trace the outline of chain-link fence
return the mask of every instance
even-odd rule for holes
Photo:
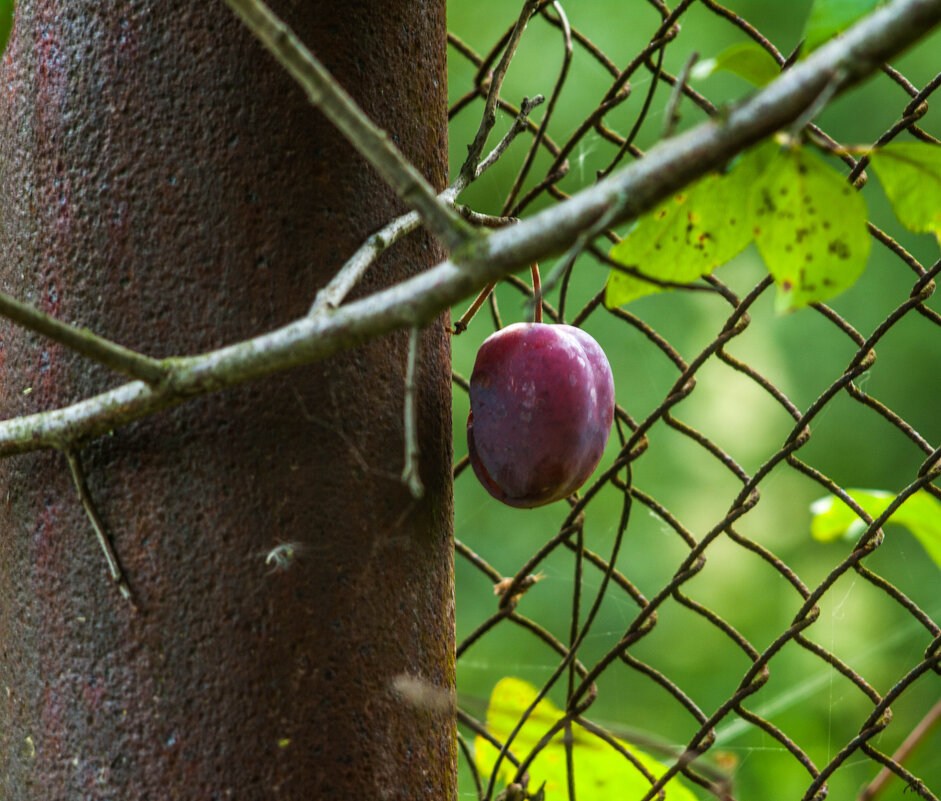
[[[783,320],[770,312],[773,283],[750,256],[691,287],[623,308],[605,309],[603,287],[608,250],[625,232],[607,231],[586,245],[576,260],[556,265],[558,287],[542,304],[548,319],[592,329],[615,363],[617,440],[578,499],[535,512],[505,511],[474,490],[466,456],[457,460],[458,687],[480,697],[494,677],[525,673],[541,688],[505,733],[485,724],[484,701],[461,695],[462,792],[489,799],[501,791],[489,768],[517,784],[506,797],[539,797],[538,754],[562,748],[565,786],[541,789],[546,797],[600,797],[581,788],[580,741],[615,752],[645,783],[644,799],[671,798],[682,783],[698,797],[787,799],[902,797],[904,791],[934,800],[941,791],[938,738],[930,739],[941,689],[941,632],[937,566],[899,529],[881,527],[900,504],[917,493],[940,500],[937,363],[941,350],[941,315],[929,306],[941,260],[925,265],[918,249],[880,220],[877,197],[869,226],[877,255],[850,299],[815,305]],[[784,69],[796,60],[736,12],[710,0],[684,0],[672,9],[659,0],[637,1],[610,10],[610,28],[631,25],[648,43],[627,58],[601,43],[612,35],[598,15],[577,9],[597,30],[581,29],[560,2],[539,3],[516,58],[534,60],[551,45],[551,81],[541,60],[530,72],[543,75],[527,94],[547,97],[512,153],[512,174],[479,190],[486,210],[502,218],[518,217],[644,155],[641,146],[683,117],[683,123],[724,113],[704,83],[691,83],[687,28],[707,27],[715,41],[754,41]],[[857,145],[906,137],[934,143],[924,103],[941,83],[941,75],[917,84],[886,64],[870,91],[893,92],[890,108],[873,109],[865,92],[840,99],[839,110]],[[453,119],[480,106],[516,18],[483,53],[458,29],[451,36]],[[523,318],[530,285],[511,276],[455,347],[456,427],[461,427],[473,351],[488,326]],[[863,521],[856,537],[825,545],[811,539],[807,497],[836,496]],[[804,128],[808,143],[845,162],[846,180],[860,188],[868,160],[850,154],[823,123]],[[874,519],[851,491],[856,481],[888,482],[894,501]],[[521,736],[542,697],[558,701],[559,713],[539,718],[537,736]],[[867,386],[878,351],[884,368],[882,398]],[[505,88],[497,106],[508,121],[520,114]],[[667,70],[669,50],[683,63],[682,80]],[[869,129],[888,113],[895,121],[874,138]],[[608,787],[608,797],[634,797],[625,785]],[[639,753],[652,754],[666,769],[656,773]],[[581,75],[607,87],[591,96]],[[480,757],[487,740],[494,749],[488,763]],[[480,601],[493,584],[496,602]],[[918,385],[917,398],[901,390]]]

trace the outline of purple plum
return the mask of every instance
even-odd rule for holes
[[[479,348],[470,383],[470,412],[467,425],[469,457],[476,476],[491,495],[507,505],[520,508],[532,508],[563,499],[579,488],[590,476],[601,459],[611,428],[614,410],[614,386],[610,364],[598,343],[583,330],[563,324],[514,323],[488,337]]]

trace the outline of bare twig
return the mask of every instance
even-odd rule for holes
[[[447,261],[387,289],[319,316],[307,316],[266,334],[197,356],[163,361],[172,373],[157,387],[138,380],[65,408],[0,422],[0,456],[52,447],[65,448],[193,397],[323,359],[337,352],[396,330],[425,325],[441,312],[492,282],[535,261],[564,251],[601,220],[610,218],[613,225],[636,217],[696,178],[719,167],[748,146],[798,119],[815,101],[838,69],[845,69],[846,78],[840,90],[863,78],[868,72],[930,31],[941,19],[941,0],[897,0],[880,8],[832,42],[815,51],[720,120],[710,120],[652,148],[643,159],[635,161],[603,181],[515,225],[492,231],[477,247],[465,249],[457,262]]]
[[[467,206],[459,205],[455,207],[459,214],[476,227],[491,228],[491,229],[500,228],[520,222],[518,217],[505,217],[489,215],[475,211]]]
[[[524,98],[520,110],[511,127],[498,144],[484,160],[476,167],[473,178],[477,178],[498,160],[515,137],[521,132],[528,128],[528,117],[533,109],[545,101],[544,96],[540,94],[532,98]],[[459,184],[463,179],[463,172],[455,184]]]
[[[415,376],[420,345],[420,328],[414,327],[410,332],[405,384],[404,422],[405,462],[401,478],[415,499],[421,499],[424,495],[424,487],[421,480],[418,461],[419,451],[417,428],[416,382]]]
[[[527,177],[545,136],[556,105],[568,76],[573,54],[572,33],[568,19],[560,3],[553,1],[552,6],[556,13],[563,35],[563,61],[559,76],[554,85],[547,108],[522,165],[519,170],[513,184],[504,201],[502,209],[503,214],[508,214],[514,207],[515,201]],[[545,7],[541,12],[547,16]]]
[[[393,244],[418,228],[421,221],[417,212],[410,212],[397,218],[366,240],[323,289],[319,291],[309,313],[316,314],[339,305],[378,257]],[[529,113],[545,99],[538,95],[531,99],[524,98],[520,111],[514,123],[495,148],[479,166],[471,181],[477,178],[503,155],[514,138],[527,127]],[[464,207],[456,207],[456,213],[476,227],[497,227],[516,221],[515,218],[497,218],[479,214]],[[455,199],[468,184],[464,177],[460,176],[451,186],[438,195],[439,201],[453,208]]]
[[[612,200],[603,215],[584,230],[580,232],[544,283],[543,292],[550,292],[557,283],[570,273],[575,262],[580,256],[591,244],[595,238],[599,236],[615,223],[626,200],[626,196],[618,194]]]
[[[72,450],[65,450],[65,455],[69,464],[76,489],[85,512],[92,526],[99,544],[104,555],[110,576],[115,583],[122,596],[130,602],[136,612],[137,608],[115,553],[89,491],[87,485],[78,454]]]
[[[838,68],[830,81],[821,90],[819,95],[803,114],[794,121],[790,128],[789,134],[794,141],[798,140],[801,132],[830,102],[840,89],[845,77],[843,70]]]
[[[385,131],[375,125],[287,25],[261,0],[225,0],[229,6],[306,92],[312,104],[318,107],[358,151],[364,156],[401,198],[416,209],[429,229],[451,249],[457,248],[473,235],[473,229],[437,198],[434,190],[417,170],[394,145]]]
[[[472,143],[468,149],[468,156],[459,172],[467,180],[476,173],[478,163],[489,135],[496,121],[495,110],[504,77],[524,31],[538,4],[537,0],[524,0],[523,8],[506,44],[501,58],[491,77],[483,115],[477,132]]]
[[[309,314],[313,315],[338,306],[380,255],[393,244],[418,228],[421,221],[417,212],[411,212],[397,218],[367,239],[335,275],[325,287],[318,292]]]
[[[118,345],[85,329],[62,322],[4,293],[0,293],[0,315],[23,327],[43,335],[124,375],[151,383],[158,383],[166,377],[168,370],[160,361]]]

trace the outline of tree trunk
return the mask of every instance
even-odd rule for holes
[[[92,497],[109,530],[139,612],[112,585],[62,452],[43,452],[0,462],[0,797],[5,801],[71,799],[293,799],[452,798],[455,792],[451,522],[449,345],[441,318],[422,337],[418,390],[423,501],[415,502],[401,482],[406,335],[397,335],[304,369],[195,401],[87,444],[81,454]],[[220,2],[21,0],[0,76],[0,287],[46,311],[155,356],[195,353],[259,333],[301,315],[355,246],[403,207]],[[444,0],[362,0],[298,3],[282,1],[274,7],[438,189],[447,181]],[[3,323],[0,327],[0,417],[59,407],[125,380],[46,341]],[[438,261],[443,254],[431,240],[416,235],[395,247],[373,270],[360,291],[370,291]],[[402,674],[443,691],[425,703],[397,689]],[[265,559],[280,544],[281,565]]]

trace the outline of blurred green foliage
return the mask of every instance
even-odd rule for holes
[[[887,523],[905,527],[922,544],[930,558],[941,568],[941,503],[922,489],[907,497],[890,515]],[[867,524],[845,503],[831,495],[821,499],[812,505],[811,535],[821,542],[829,542],[841,538],[856,538],[867,530]],[[896,500],[896,496],[883,490],[847,490],[848,495],[874,520],[885,514]]]
[[[873,705],[855,686],[821,659],[790,642],[770,661],[770,681],[745,703],[795,740],[820,767],[857,733]],[[805,634],[845,661],[883,695],[921,657],[930,639],[913,617],[874,586],[849,571],[821,598],[819,619]],[[768,290],[750,310],[751,325],[726,348],[772,381],[803,411],[845,370],[857,347],[829,321],[810,309],[779,317]],[[914,479],[924,453],[879,415],[840,392],[813,422],[812,435],[798,457],[845,487],[875,487],[895,493]],[[714,441],[751,474],[776,450],[794,427],[791,417],[755,383],[712,357],[697,373],[695,390],[673,413]],[[758,556],[722,536],[706,550],[706,566],[683,591],[719,614],[761,651],[787,628],[802,602],[792,586]],[[667,599],[654,629],[630,651],[670,677],[708,715],[728,699],[751,662],[724,634],[688,609]],[[664,505],[699,538],[721,520],[742,485],[706,450],[660,422],[649,431],[650,448],[633,464],[634,485]],[[941,332],[926,318],[909,314],[878,343],[876,362],[860,381],[861,388],[900,415],[930,443],[941,443]],[[737,531],[775,553],[814,588],[853,547],[846,541],[819,543],[810,536],[810,504],[824,494],[819,484],[781,464],[760,483],[761,501],[737,523]],[[532,510],[514,510],[495,502],[466,470],[455,484],[455,535],[505,575],[511,575],[557,530],[569,507],[562,503]],[[801,798],[811,778],[780,743],[732,714],[717,727],[718,741],[709,756],[732,774],[736,798],[784,801]],[[504,621],[469,648],[457,662],[460,704],[481,719],[498,680],[513,675],[541,687],[559,658],[529,632]],[[643,731],[674,744],[684,745],[699,726],[674,698],[645,676],[616,662],[601,675],[589,718],[613,726]],[[638,330],[599,308],[583,325],[603,346],[613,366],[618,403],[639,420],[660,404],[679,374],[673,364]],[[707,346],[725,323],[731,308],[721,298],[701,293],[668,292],[635,300],[628,309],[669,341],[688,362]],[[658,12],[645,0],[593,0],[563,5],[571,22],[622,68],[646,44],[659,22]],[[836,141],[869,145],[896,121],[910,98],[886,75],[877,75],[826,107],[816,120]],[[906,264],[875,242],[864,276],[830,305],[866,337],[908,296],[915,279]],[[635,503],[617,565],[649,599],[669,580],[689,549],[664,522]],[[904,592],[936,621],[941,619],[940,571],[911,534],[899,528],[865,563]],[[560,30],[536,18],[526,32],[501,94],[517,106],[523,97],[551,93],[563,61]],[[539,567],[547,575],[520,600],[519,609],[567,643],[574,584],[572,553],[562,548]],[[681,18],[682,31],[666,50],[664,69],[677,73],[694,50],[706,59],[745,39],[741,31],[696,2]],[[549,135],[564,142],[611,85],[608,72],[577,48]],[[497,0],[450,0],[449,28],[479,53],[487,53],[515,18],[521,4]],[[787,54],[801,37],[810,1],[730,0],[729,4]],[[456,558],[457,634],[460,641],[498,609],[489,579],[460,556]],[[626,593],[611,587],[579,655],[590,666],[616,643],[638,610]],[[938,676],[929,673],[893,703],[894,721],[873,744],[890,755],[941,692]],[[910,233],[896,219],[877,180],[863,188],[871,220],[927,266],[938,259],[938,243],[931,235]],[[498,214],[527,148],[522,136],[499,163],[463,194],[462,201],[483,212]],[[605,487],[586,509],[585,545],[601,555],[610,552],[621,510],[621,494]],[[591,184],[617,150],[593,132],[572,152],[570,172],[559,185],[569,193]],[[936,75],[941,36],[937,31],[893,64],[918,88]],[[609,269],[585,256],[575,264],[567,309],[569,317],[604,286]],[[875,776],[878,766],[858,753],[830,778],[830,798],[851,799]],[[477,347],[494,326],[486,307],[453,343],[453,369],[469,377]],[[752,245],[716,274],[741,297],[767,273]],[[644,68],[635,75],[630,98],[606,117],[606,124],[623,135],[630,131],[652,78]],[[906,764],[937,793],[941,790],[941,735],[935,733]],[[696,85],[714,104],[732,102],[755,89],[733,73],[717,72]],[[454,117],[450,134],[454,174],[479,123],[479,100]],[[660,138],[669,91],[660,85],[636,143],[646,149]],[[471,88],[475,69],[452,47],[449,51],[449,93],[453,102]],[[495,293],[504,324],[526,318],[523,295],[502,284]],[[454,390],[455,460],[466,454],[467,395]],[[589,605],[602,579],[590,566],[582,579],[583,609]],[[704,113],[682,101],[680,130],[704,120]],[[941,116],[933,105],[919,124],[941,136]],[[538,154],[526,188],[542,178],[550,158]],[[461,764],[461,799],[475,794],[466,765]],[[896,780],[881,797],[901,800],[904,787]],[[512,122],[502,115],[491,138],[491,146]],[[614,435],[601,469],[613,460],[619,445]],[[549,697],[564,707],[564,687],[556,685]],[[547,205],[544,196],[526,214]]]
[[[11,32],[15,5],[14,0],[0,0],[0,56],[5,51],[9,38]]]

